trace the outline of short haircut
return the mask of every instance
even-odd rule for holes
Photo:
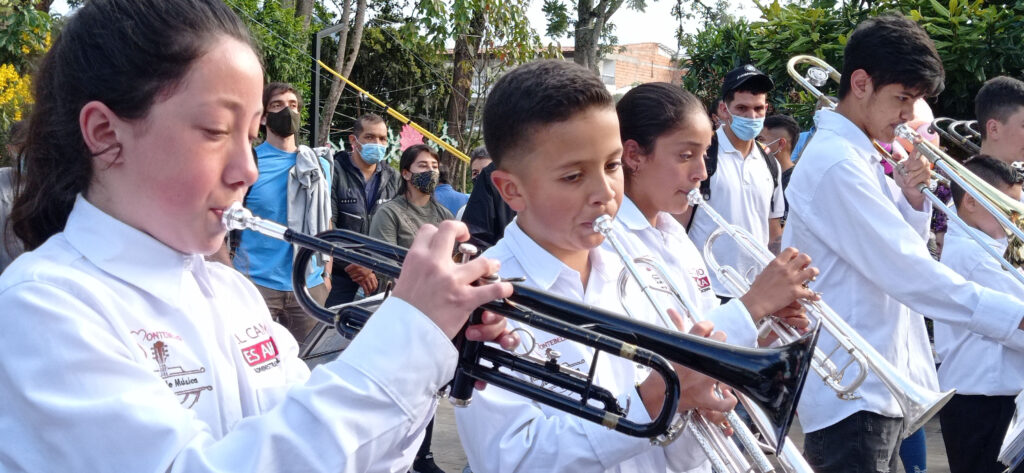
[[[620,137],[622,141],[633,140],[647,153],[652,153],[656,139],[664,134],[686,125],[696,113],[702,121],[706,111],[701,102],[694,95],[677,85],[661,82],[657,82],[638,85],[631,89],[617,102],[616,109],[620,124]]]
[[[298,101],[299,108],[303,108],[303,102],[301,92],[291,84],[282,82],[272,82],[265,85],[262,98],[262,102],[264,109],[264,113],[267,113],[267,108],[272,98],[277,95],[288,92],[291,92],[295,94]]]
[[[986,124],[992,118],[1003,124],[1024,105],[1024,82],[1008,76],[998,76],[986,82],[979,91],[975,100],[975,113],[978,123],[982,139],[986,139]]]
[[[790,116],[778,114],[780,115],[772,115],[766,118],[764,124],[764,128],[775,129],[781,129],[786,132],[789,141],[788,144],[789,152],[792,152],[799,137],[801,132],[801,128],[794,118]]]
[[[356,119],[353,125],[353,134],[357,136],[363,132],[365,126],[380,123],[384,123],[384,120],[381,116],[374,113],[365,113]]]
[[[861,22],[850,36],[844,51],[844,60],[838,98],[844,99],[851,89],[851,77],[854,71],[862,68],[870,76],[875,90],[890,84],[898,84],[930,97],[938,95],[944,88],[944,67],[931,39],[918,24],[898,13],[887,13]]]
[[[497,167],[517,156],[516,150],[529,148],[530,135],[543,126],[566,121],[578,114],[596,107],[613,109],[613,98],[597,75],[580,65],[560,60],[539,60],[522,65],[507,73],[497,81],[485,104],[483,120],[483,129],[486,147]]]
[[[486,147],[482,145],[473,149],[470,153],[470,163],[482,159],[491,159]]]
[[[1004,162],[987,155],[977,155],[965,161],[964,166],[984,181],[1000,189],[1024,182],[1024,176],[1018,171],[1010,165]],[[951,184],[951,190],[954,202],[958,206],[962,204],[966,191],[954,181]]]

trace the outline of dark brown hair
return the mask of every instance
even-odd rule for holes
[[[91,101],[102,102],[121,119],[142,120],[161,95],[171,94],[193,65],[224,36],[252,45],[247,29],[235,14],[219,0],[91,0],[71,15],[35,74],[34,95],[36,101],[31,115],[23,156],[25,167],[18,175],[18,192],[11,214],[12,227],[27,249],[35,249],[52,235],[63,230],[77,194],[86,192],[92,176],[92,154],[87,147],[80,129],[79,116],[82,106]]]

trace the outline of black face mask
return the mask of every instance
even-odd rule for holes
[[[285,107],[279,111],[267,114],[266,123],[267,128],[277,135],[286,138],[295,134],[299,129],[300,115],[289,107]]]

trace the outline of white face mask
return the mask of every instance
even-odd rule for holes
[[[771,149],[772,146],[779,142],[782,138],[779,138],[767,143],[761,142],[762,146],[766,149]],[[775,151],[770,151],[768,154],[773,157],[777,157],[778,154],[782,147],[778,147],[773,150]]]

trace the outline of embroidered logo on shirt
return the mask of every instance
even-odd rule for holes
[[[270,333],[270,329],[262,322],[237,332],[234,336],[241,351],[242,358],[257,374],[280,365],[279,352],[276,343]]]
[[[195,370],[185,370],[181,364],[171,364],[176,362],[168,342],[177,341],[182,341],[180,336],[167,332],[148,332],[141,329],[131,333],[151,348],[147,350],[144,349],[146,356],[153,356],[153,360],[157,362],[157,369],[153,371],[158,373],[167,385],[178,397],[178,401],[187,408],[191,408],[198,402],[203,391],[213,391],[213,386],[200,386],[200,375],[206,373],[206,368],[202,367]],[[156,340],[152,345],[148,342]]]
[[[711,289],[711,284],[709,279],[706,273],[703,269],[696,269],[692,276],[697,286],[702,293],[709,292]]]

